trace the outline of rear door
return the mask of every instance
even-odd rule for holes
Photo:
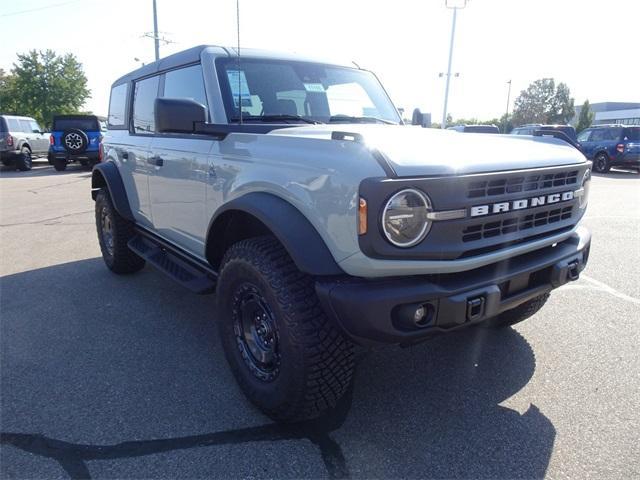
[[[587,158],[592,159],[593,157],[593,143],[591,139],[593,135],[594,129],[586,129],[577,136],[577,140],[580,146],[580,148],[583,153]]]
[[[33,136],[32,147],[34,147],[34,153],[43,154],[47,152],[49,147],[49,135],[44,133],[43,128],[34,120],[30,120],[29,123]]]
[[[206,136],[187,134],[164,134],[156,133],[151,144],[149,187],[154,230],[162,236],[195,255],[204,258],[204,248],[206,232],[208,226],[205,211],[206,186],[209,179],[209,154],[215,141]],[[161,90],[161,96],[169,98],[189,98],[207,106],[207,102],[201,64],[196,64],[169,71],[164,74]]]

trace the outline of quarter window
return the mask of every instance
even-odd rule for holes
[[[586,130],[582,132],[577,136],[577,140],[580,142],[584,142],[589,141],[589,138],[592,131],[590,130]]]
[[[11,118],[7,119],[7,120],[9,132],[17,132],[21,131],[21,128],[19,123],[17,119]]]
[[[203,105],[207,106],[202,70],[201,64],[199,64],[188,67],[170,71],[165,74],[165,81],[163,97],[172,98],[185,98],[192,99]]]
[[[109,111],[108,122],[110,126],[124,126],[125,124],[126,101],[128,89],[128,84],[125,83],[112,88],[109,106]]]
[[[154,76],[135,83],[135,89],[133,107],[133,128],[136,133],[146,134],[155,132],[154,107],[155,100],[157,96],[158,90],[159,76]]]

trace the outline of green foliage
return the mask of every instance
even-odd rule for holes
[[[567,85],[563,83],[558,83],[557,88],[553,78],[543,78],[536,81],[529,85],[527,89],[522,91],[515,101],[513,116],[513,124],[519,125],[530,123],[555,124],[566,124],[575,115],[574,99],[570,97],[570,91]]]
[[[0,74],[0,110],[6,113],[14,113],[33,117],[48,128],[51,126],[52,118],[55,114],[76,114],[90,96],[90,91],[87,87],[87,80],[81,64],[73,54],[58,56],[53,50],[39,51],[33,50],[26,54],[18,54],[18,60],[14,64],[10,75]]]
[[[591,126],[594,119],[595,113],[591,111],[590,106],[588,99],[587,99],[582,106],[580,112],[578,121],[576,127],[576,132],[578,133]]]

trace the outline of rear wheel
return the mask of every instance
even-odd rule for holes
[[[128,243],[135,235],[133,223],[120,216],[114,208],[108,191],[102,189],[96,197],[95,208],[96,225],[100,247],[104,261],[108,268],[117,274],[124,274],[137,272],[144,267],[145,261],[129,249]]]
[[[513,309],[504,312],[493,318],[486,320],[482,325],[493,328],[503,328],[508,327],[523,321],[534,315],[536,313],[541,309],[549,298],[550,294],[546,293],[530,300]]]
[[[353,345],[324,313],[319,304],[312,279],[299,271],[281,244],[274,237],[266,236],[242,241],[232,246],[225,254],[218,283],[218,325],[226,357],[241,388],[249,399],[267,415],[277,421],[290,422],[314,418],[337,403],[350,386],[354,369]]]
[[[22,171],[26,171],[31,170],[32,166],[32,155],[31,150],[26,146],[22,146],[20,154],[16,160],[15,164],[17,168]]]
[[[81,165],[81,166],[86,167],[89,165],[89,160],[87,159],[80,159],[79,161]]]
[[[55,170],[58,171],[62,171],[66,170],[67,166],[67,160],[63,158],[54,158],[53,161],[53,165]]]
[[[605,152],[601,152],[594,158],[593,168],[596,172],[601,173],[605,173],[609,172],[610,168],[609,159]]]

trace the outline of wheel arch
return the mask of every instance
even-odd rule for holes
[[[95,201],[100,190],[106,188],[109,193],[115,209],[120,215],[128,220],[135,221],[130,208],[124,184],[116,165],[112,162],[99,163],[93,168],[91,184],[92,191],[91,192],[92,199]]]
[[[233,244],[244,239],[266,234],[273,234],[289,254],[299,270],[307,274],[320,276],[345,274],[343,270],[339,267],[325,243],[315,228],[299,210],[288,202],[272,194],[261,192],[252,192],[231,201],[221,207],[211,219],[206,235],[206,258],[214,269],[218,269],[226,250]]]

